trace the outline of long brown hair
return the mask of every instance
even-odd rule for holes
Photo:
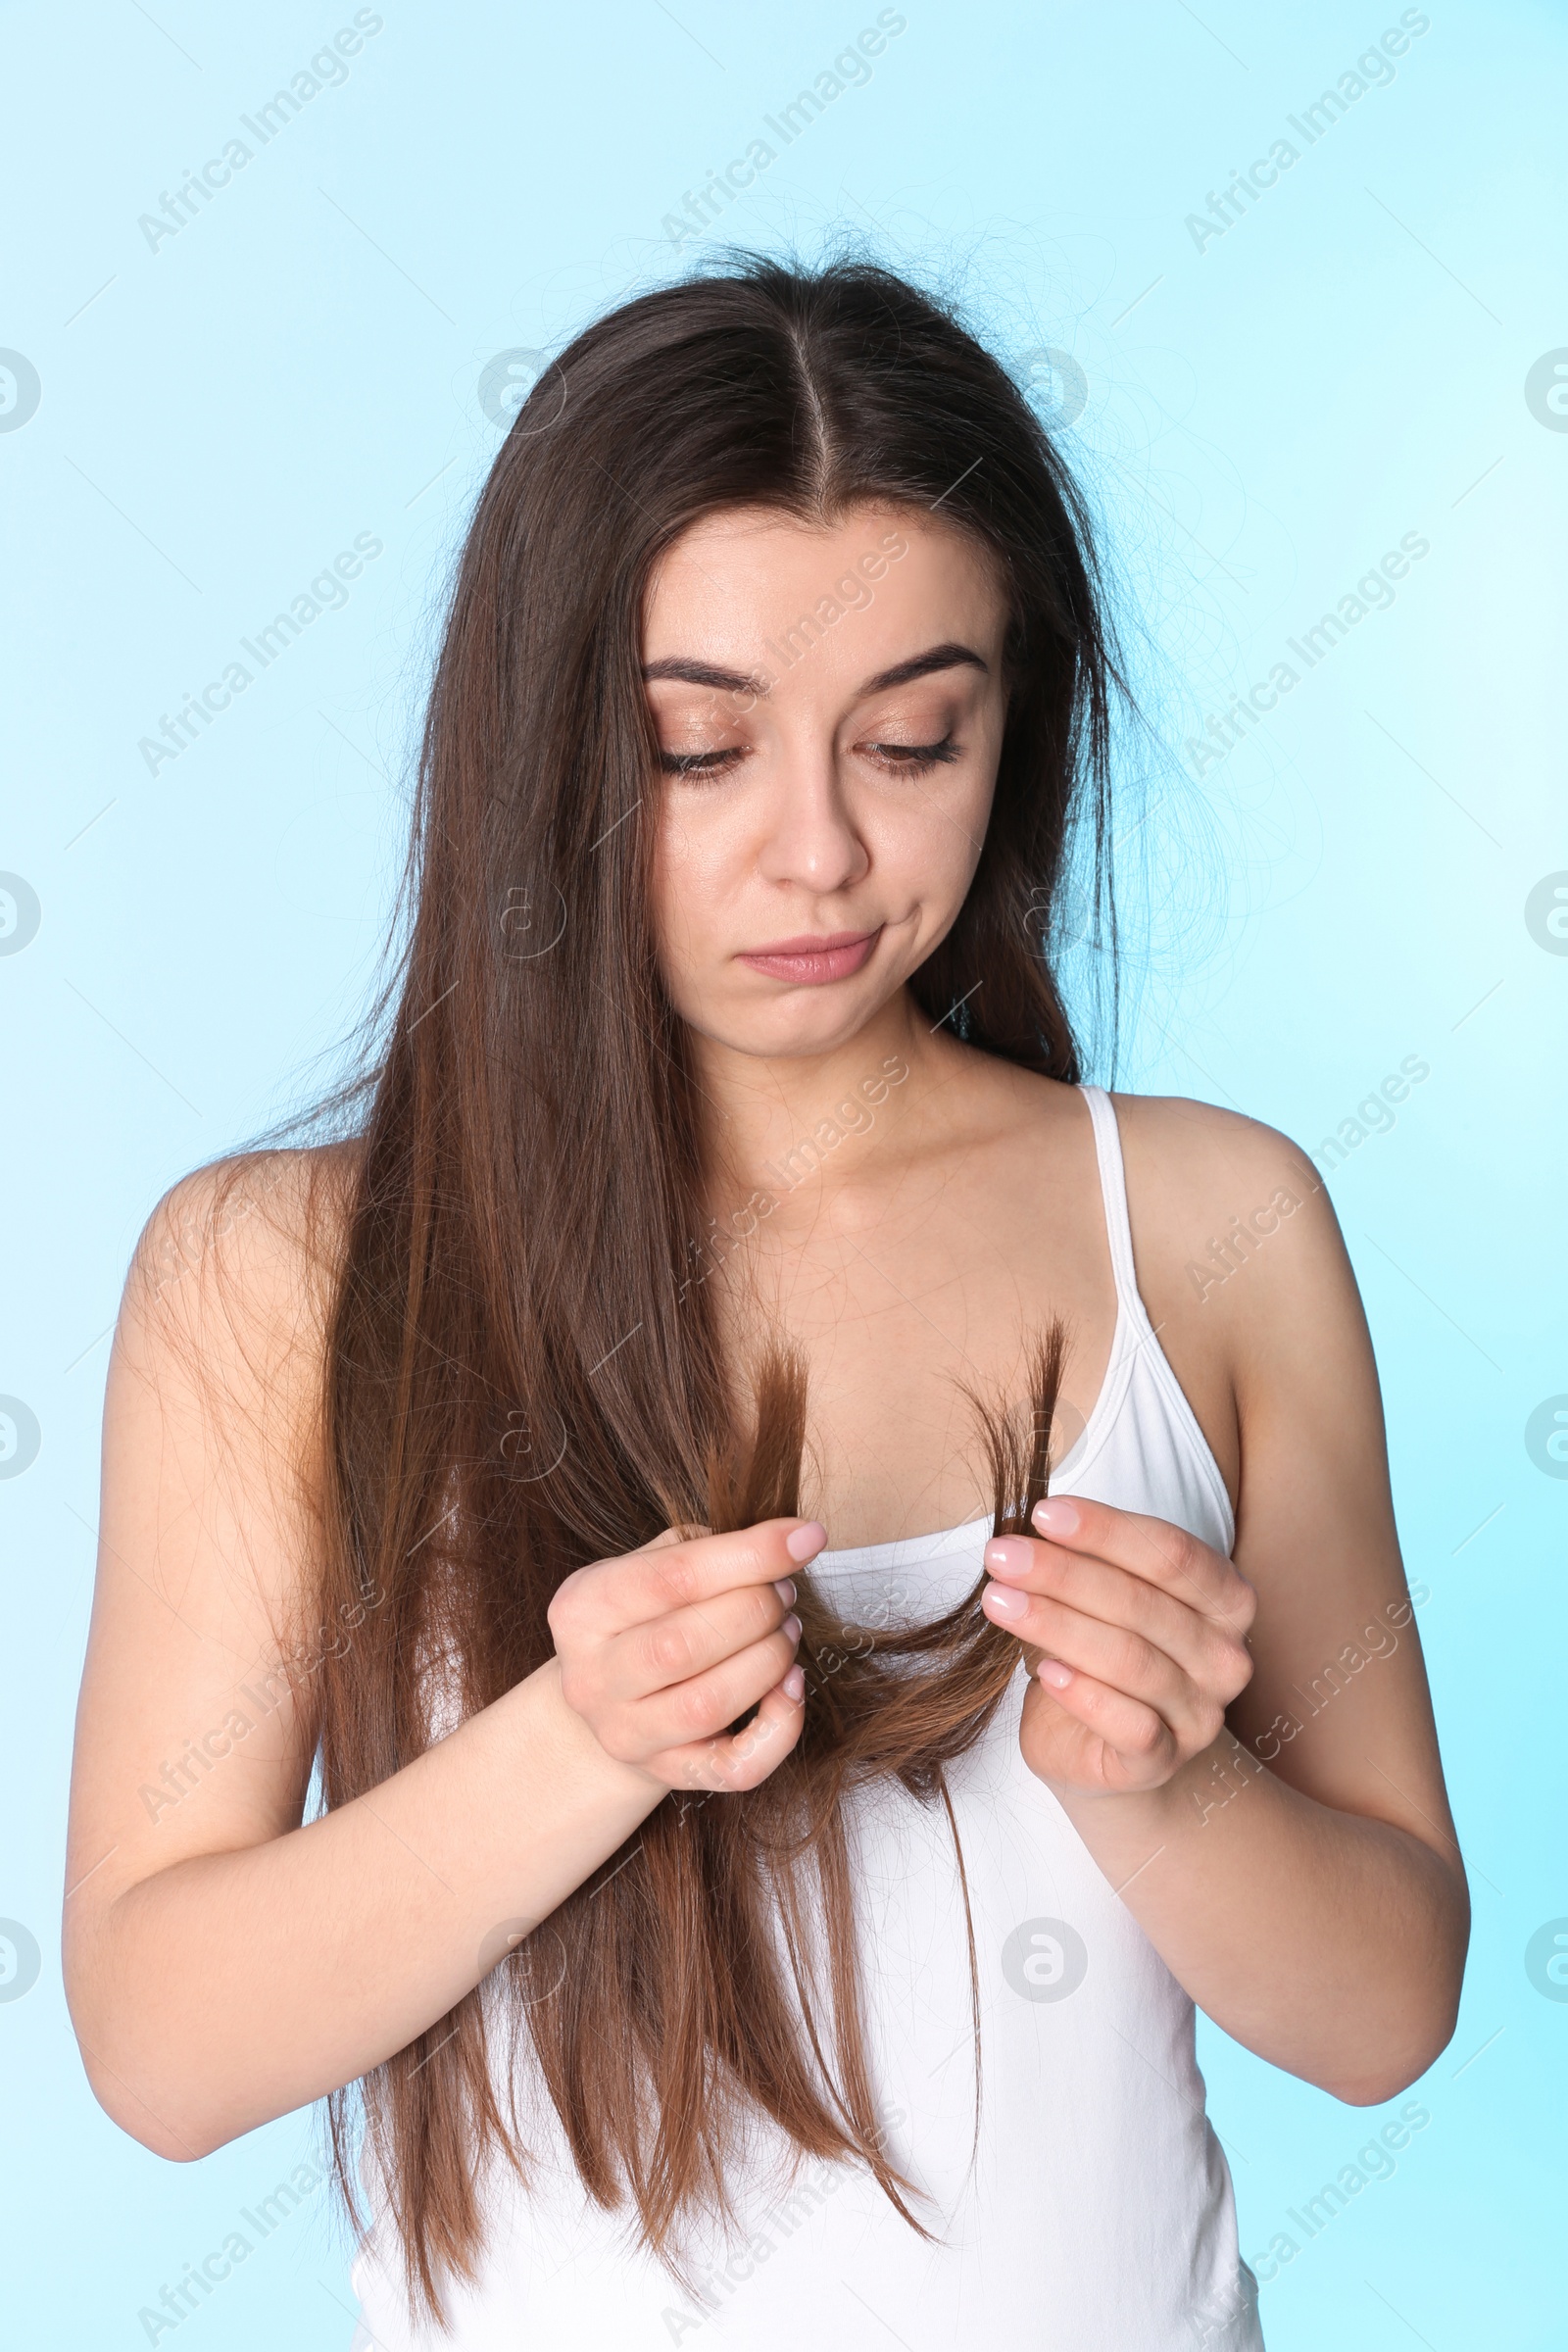
[[[820,522],[861,503],[940,512],[993,556],[1009,599],[1007,717],[989,833],[961,914],[909,987],[933,1022],[951,1014],[972,1046],[1063,1081],[1079,1077],[1078,1050],[1053,972],[1051,925],[1066,850],[1077,839],[1104,871],[1109,695],[1118,683],[1082,499],[1009,374],[935,301],[880,268],[848,261],[806,271],[748,257],[618,308],[573,341],[521,407],[484,486],[462,558],[424,725],[403,956],[383,1000],[387,1033],[368,1090],[326,1354],[321,1619],[358,1627],[319,1674],[322,1796],[335,1806],[374,1788],[430,1744],[429,1658],[449,1661],[463,1712],[484,1708],[550,1658],[549,1601],[573,1568],[638,1546],[670,1523],[732,1527],[797,1508],[807,1402],[801,1365],[775,1352],[740,1417],[702,1253],[711,1179],[684,1035],[659,982],[647,890],[657,752],[638,668],[642,598],[659,555],[699,516],[747,504]],[[442,2318],[442,2277],[475,2275],[484,2236],[475,2176],[490,2153],[527,2167],[492,2063],[499,2017],[526,2034],[588,2192],[606,2208],[633,2200],[642,2240],[678,2268],[683,2216],[730,2213],[723,2161],[759,2110],[807,2154],[860,2162],[922,2232],[878,2125],[862,2032],[844,1798],[866,1776],[894,1776],[918,1799],[946,1803],[945,1768],[982,1735],[1017,1669],[1019,1648],[969,1600],[935,1623],[844,1634],[806,1574],[799,1579],[808,1721],[797,1749],[753,1792],[662,1802],[619,1851],[449,2014],[357,2085],[405,2250],[410,2295]],[[1043,1489],[1061,1347],[1056,1333],[1035,1344],[1021,1408],[982,1413],[998,1530],[1014,1527]],[[347,2180],[353,2101],[329,2103],[339,2179]]]

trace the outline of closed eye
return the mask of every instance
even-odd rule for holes
[[[916,775],[936,764],[952,762],[961,757],[951,733],[939,742],[920,746],[870,743],[862,748],[877,761],[895,772]]]
[[[667,774],[681,776],[704,775],[717,772],[745,757],[744,747],[732,747],[720,751],[683,754],[662,751],[660,756],[662,770]]]
[[[951,734],[927,746],[872,743],[860,747],[864,754],[893,773],[919,774],[937,764],[954,762],[962,755]],[[748,755],[746,747],[737,746],[710,752],[681,753],[662,751],[660,757],[662,771],[672,776],[694,777],[716,774],[736,764]]]

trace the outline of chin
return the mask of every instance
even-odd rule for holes
[[[766,1013],[756,1007],[724,1016],[705,1017],[688,1013],[683,1016],[699,1033],[735,1052],[760,1058],[810,1058],[831,1053],[852,1040],[880,1007],[880,1000],[851,1004],[843,1000],[835,1006],[813,1002],[787,1007],[782,1004]]]

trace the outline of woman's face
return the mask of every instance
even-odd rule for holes
[[[698,522],[669,550],[650,583],[644,618],[643,675],[662,753],[653,906],[663,974],[675,1009],[700,1034],[747,1054],[796,1056],[829,1052],[853,1037],[928,956],[955,921],[976,867],[988,821],[1006,710],[1002,660],[1007,612],[992,560],[956,527],[923,511],[859,508],[825,529],[759,509],[730,510]]]

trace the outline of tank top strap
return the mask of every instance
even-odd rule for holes
[[[1093,1126],[1110,1258],[1120,1311],[1141,1334],[1149,1330],[1149,1318],[1138,1289],[1127,1200],[1124,1163],[1115,1109],[1108,1093],[1097,1086],[1085,1084],[1080,1087]]]

